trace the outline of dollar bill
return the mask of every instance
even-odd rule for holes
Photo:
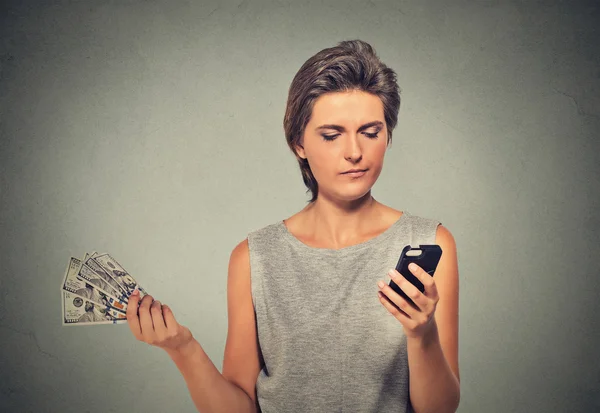
[[[127,307],[127,302],[124,300],[114,296],[108,291],[103,291],[98,287],[89,283],[88,281],[78,276],[77,276],[83,263],[82,261],[74,257],[71,257],[66,272],[62,287],[63,290],[73,293],[81,297],[86,298],[96,303],[117,309],[125,312]]]
[[[108,292],[115,297],[126,302],[128,301],[127,296],[120,290],[116,290],[101,277],[103,276],[100,275],[91,268],[84,263],[82,264],[77,275],[81,278],[87,280],[91,284],[97,287],[102,291]]]
[[[116,280],[109,274],[105,270],[104,272],[103,268],[91,257],[84,261],[84,264],[91,268],[95,272],[105,281],[112,287],[115,292],[118,292],[119,295],[122,296],[126,294],[126,292]]]
[[[128,298],[136,288],[140,291],[140,296],[146,296],[146,292],[132,276],[111,256],[105,253],[100,254],[96,252],[86,253],[83,260],[71,256],[61,286],[62,317],[63,325],[83,325],[116,324],[127,323],[126,314]]]
[[[62,290],[62,307],[63,325],[88,325],[111,324],[120,324],[127,323],[126,314],[113,308],[101,305],[83,297],[77,295],[68,291]]]
[[[115,259],[108,254],[100,254],[91,259],[97,262],[106,273],[110,274],[114,280],[121,285],[125,292],[127,299],[136,288],[140,291],[140,298],[148,294],[146,292],[138,283]]]

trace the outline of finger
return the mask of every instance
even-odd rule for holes
[[[139,318],[138,315],[138,304],[140,300],[139,295],[139,291],[136,289],[129,299],[128,305],[126,311],[126,315],[128,322],[129,327],[133,334],[138,340],[142,340],[142,336]]]
[[[387,310],[392,315],[399,321],[406,326],[410,323],[411,319],[407,314],[396,306],[380,291],[378,291],[378,296],[380,301]]]
[[[412,318],[417,313],[421,311],[410,303],[397,293],[388,285],[382,282],[378,283],[380,292],[382,292],[389,301],[399,309],[405,313],[408,317]],[[383,287],[380,285],[383,284]]]
[[[155,338],[154,333],[152,318],[149,310],[151,305],[153,301],[153,297],[147,294],[141,301],[138,312],[140,321],[141,331],[146,341],[150,341]]]
[[[152,317],[153,327],[158,337],[165,338],[167,330],[163,317],[162,306],[159,300],[153,302],[150,309]]]
[[[428,273],[422,268],[414,263],[409,264],[409,271],[423,284],[424,288],[424,295],[431,298],[437,299],[438,295],[437,288],[433,276]]]
[[[165,324],[169,333],[169,334],[173,335],[177,333],[179,323],[177,322],[171,309],[167,305],[163,305],[163,312]]]
[[[392,280],[412,302],[407,301],[413,308],[417,310],[422,311],[427,307],[428,303],[428,299],[422,294],[420,290],[395,269],[389,269],[388,275]],[[400,295],[401,298],[405,298],[404,297]]]

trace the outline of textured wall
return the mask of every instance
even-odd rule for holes
[[[373,196],[390,206],[442,221],[457,238],[461,281],[460,356],[462,399],[459,412],[587,412],[600,409],[599,299],[600,208],[600,9],[593,2],[461,1],[385,1],[355,2],[217,0],[210,2],[129,1],[3,3],[0,24],[0,243],[0,410],[10,412],[123,412],[193,411],[193,405],[177,369],[162,351],[135,341],[126,326],[61,327],[59,287],[69,258],[92,250],[113,253],[150,293],[172,306],[180,322],[189,327],[220,370],[227,330],[226,279],[229,252],[248,232],[291,215],[303,207],[308,199],[294,158],[285,144],[282,122],[289,83],[303,62],[318,50],[355,37],[369,42],[398,74],[403,98],[399,123]]]

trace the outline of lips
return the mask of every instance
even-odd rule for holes
[[[365,175],[367,170],[358,170],[360,171],[348,172],[342,173],[342,174],[352,178],[357,178],[361,177]]]
[[[362,169],[360,170],[356,169],[358,170],[353,170],[344,172],[341,174],[357,174],[362,173],[367,171],[367,169]]]

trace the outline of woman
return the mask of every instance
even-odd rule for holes
[[[291,217],[250,233],[231,253],[228,274],[228,332],[222,374],[215,367],[188,329],[178,324],[169,307],[146,295],[138,306],[138,293],[129,298],[128,321],[135,338],[166,350],[181,371],[197,409],[202,412],[420,412],[455,412],[460,399],[458,361],[458,276],[456,247],[451,233],[438,222],[387,207],[374,199],[370,192],[382,169],[384,156],[396,124],[400,101],[395,72],[380,61],[369,44],[359,40],[342,42],[311,57],[300,69],[290,87],[284,124],[287,141],[299,163],[304,182],[313,196],[306,207]],[[412,272],[426,286],[423,294],[394,270],[387,275],[417,304],[413,307],[386,284],[378,284],[386,270],[393,268],[404,245],[439,244],[444,252],[433,278],[419,268]]]

